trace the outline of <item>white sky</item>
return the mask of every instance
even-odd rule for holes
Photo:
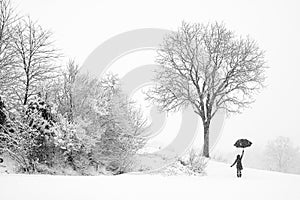
[[[257,96],[257,101],[253,104],[251,109],[246,110],[243,114],[234,116],[228,119],[223,130],[221,139],[216,149],[230,151],[235,140],[239,138],[248,138],[256,144],[264,144],[268,140],[280,135],[291,137],[296,145],[300,145],[300,130],[299,126],[300,102],[299,88],[300,84],[300,66],[299,62],[300,54],[299,48],[300,44],[300,16],[299,11],[300,1],[291,1],[287,0],[281,1],[272,0],[268,1],[259,0],[243,1],[239,0],[233,1],[215,1],[211,0],[201,1],[197,0],[193,1],[189,0],[180,1],[168,0],[135,1],[127,0],[87,0],[83,1],[75,0],[12,0],[21,14],[29,14],[34,19],[38,20],[41,25],[52,30],[57,45],[67,57],[75,58],[81,65],[88,55],[101,43],[115,35],[138,28],[161,28],[175,30],[180,26],[182,20],[193,22],[223,21],[228,28],[241,35],[249,35],[257,41],[260,47],[266,51],[266,57],[269,68],[267,74],[268,78],[267,83],[268,87]],[[141,63],[141,59],[146,64],[153,63],[152,56],[146,54],[122,61],[122,65],[136,66]]]

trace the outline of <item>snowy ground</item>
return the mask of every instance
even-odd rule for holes
[[[242,179],[235,178],[235,169],[230,167],[226,164],[210,161],[207,169],[208,175],[203,177],[189,177],[185,176],[167,177],[156,175],[131,175],[88,177],[71,177],[35,175],[12,175],[4,174],[0,176],[0,200],[9,200],[13,199],[18,200],[49,200],[70,199],[74,200],[99,199],[114,199],[118,200],[125,199],[153,200],[164,199],[188,199],[229,199],[233,200],[238,199],[270,199],[274,200],[278,199],[295,200],[300,200],[300,175],[291,175],[245,168]]]

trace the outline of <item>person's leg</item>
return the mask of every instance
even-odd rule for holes
[[[237,177],[241,177],[241,172],[238,168],[237,173]]]

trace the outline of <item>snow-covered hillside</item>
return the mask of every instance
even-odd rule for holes
[[[300,200],[300,176],[245,168],[242,179],[235,178],[235,169],[230,167],[226,164],[210,161],[207,170],[207,176],[200,177],[188,176],[169,176],[128,174],[116,176],[83,177],[69,176],[65,177],[61,176],[29,175],[12,175],[4,174],[0,176],[0,199],[7,200],[13,199],[18,200],[57,200],[61,199],[65,200],[70,199],[74,200],[97,199],[114,199],[118,200],[125,199],[153,200],[164,199],[188,199],[228,199],[232,200],[239,199],[265,199],[280,200],[284,199],[289,200]]]

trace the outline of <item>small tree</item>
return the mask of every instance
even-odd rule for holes
[[[176,111],[191,105],[196,113],[202,120],[204,131],[204,140],[203,155],[209,158],[209,130],[212,119],[218,111],[223,110],[229,113],[239,113],[254,101],[253,96],[263,85],[265,78],[264,54],[258,47],[255,41],[248,38],[244,39],[236,36],[233,32],[229,30],[222,24],[217,23],[205,25],[199,24],[192,24],[183,23],[179,30],[166,36],[158,51],[157,63],[161,65],[154,80],[157,84],[148,94],[148,99],[157,104],[162,111]]]
[[[75,82],[77,78],[77,76],[79,72],[79,67],[75,62],[74,60],[69,60],[68,64],[67,62],[66,70],[64,70],[58,78],[54,81],[52,82],[55,82],[52,86],[50,90],[48,90],[51,94],[53,100],[57,107],[58,112],[64,116],[66,116],[69,122],[73,122],[74,120],[74,113],[75,107],[74,92]]]
[[[297,162],[300,155],[299,149],[293,146],[292,142],[289,138],[280,136],[274,140],[270,141],[267,145],[265,151],[265,165],[266,163],[268,169],[283,172],[293,172],[295,167],[298,167]]]

